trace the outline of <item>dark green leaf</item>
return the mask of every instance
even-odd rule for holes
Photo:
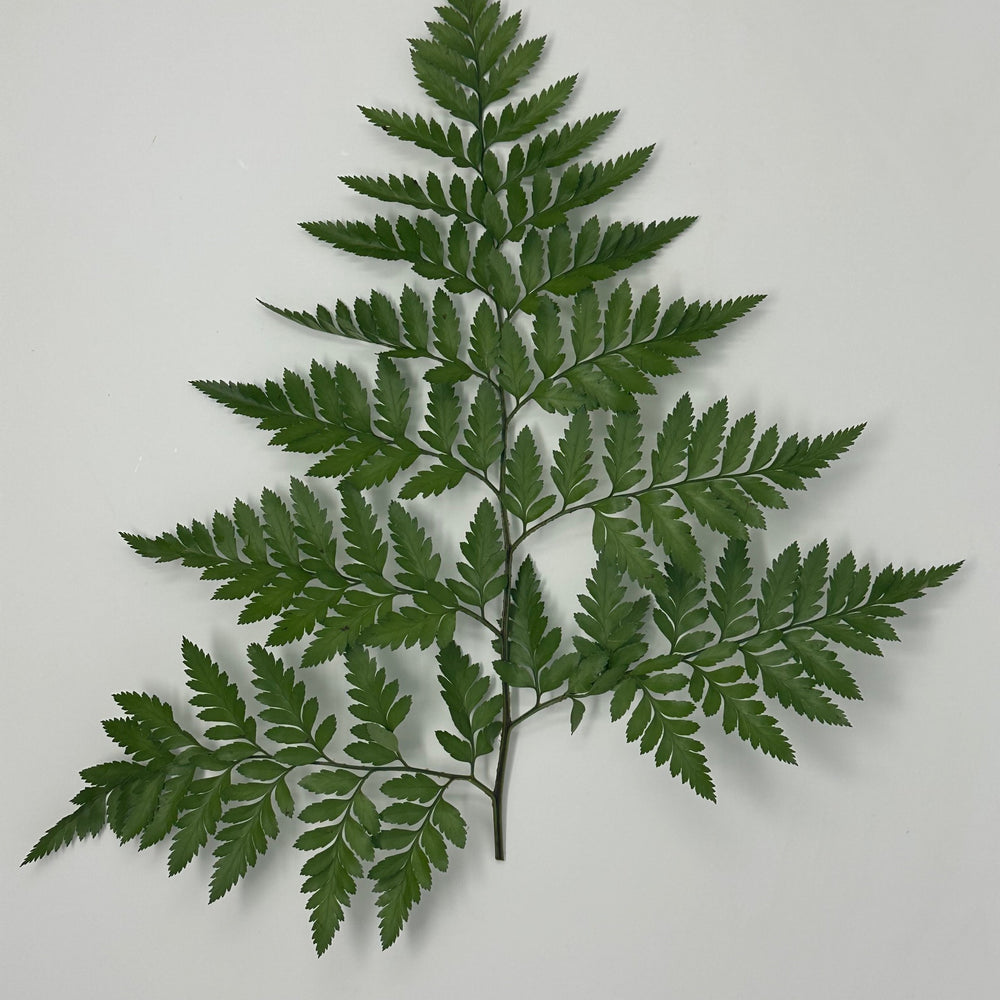
[[[500,526],[496,511],[489,500],[484,499],[479,505],[470,526],[460,547],[464,560],[457,563],[457,570],[463,581],[449,580],[448,584],[460,599],[481,609],[503,591],[505,580],[503,573],[505,555]]]
[[[683,474],[691,436],[693,429],[693,409],[690,397],[686,394],[680,398],[661,429],[651,456],[651,471],[654,484],[668,483]]]
[[[74,797],[73,802],[77,808],[48,829],[30,850],[22,864],[26,864],[40,859],[58,850],[76,840],[97,836],[106,824],[106,807],[108,789],[90,786],[84,789]]]
[[[468,748],[468,755],[458,758],[469,762],[491,751],[500,729],[499,717],[502,704],[502,696],[489,697],[490,680],[454,642],[442,646],[438,654],[439,674],[442,696],[456,729]]]
[[[605,451],[604,464],[610,480],[612,493],[626,493],[645,478],[645,471],[641,466],[643,443],[641,423],[637,414],[631,413],[616,413],[613,418],[605,442]]]
[[[643,491],[638,497],[642,530],[651,531],[654,540],[669,561],[692,576],[703,577],[705,572],[704,559],[690,527],[683,518],[683,511],[668,502],[672,495],[669,491]]]
[[[370,122],[396,138],[413,143],[442,157],[450,159],[458,166],[473,166],[465,155],[465,144],[460,131],[454,123],[444,126],[432,119],[425,119],[418,115],[414,117],[393,111],[386,111],[362,106],[361,111]]]
[[[564,79],[514,104],[504,106],[498,115],[493,111],[484,118],[483,132],[488,143],[497,143],[513,141],[535,130],[560,110],[570,95],[576,83],[576,75]]]
[[[562,497],[565,506],[573,505],[587,496],[597,487],[597,481],[591,476],[592,468],[591,461],[593,456],[590,420],[585,411],[579,409],[573,416],[553,456],[553,467],[550,474],[554,484]]]
[[[198,716],[202,721],[219,724],[214,727],[218,732],[209,734],[211,738],[242,739],[252,743],[256,737],[256,726],[253,719],[247,717],[245,703],[239,694],[237,687],[211,657],[185,638],[182,643],[182,654],[188,680],[188,686],[194,694],[191,700],[192,706],[199,709]],[[222,728],[227,730],[223,736]]]
[[[540,583],[533,561],[527,556],[522,563],[512,593],[509,632],[509,662],[499,661],[495,667],[502,680],[514,686],[533,688],[541,694],[542,687],[539,679],[543,671],[554,659],[561,640],[561,628],[548,629],[548,618],[542,596]]]
[[[540,517],[554,504],[555,498],[551,495],[543,497],[542,467],[536,441],[529,427],[525,426],[520,431],[511,448],[505,468],[504,491],[503,499],[505,507],[526,525]]]
[[[654,757],[657,767],[669,763],[671,775],[678,777],[703,797],[715,802],[715,788],[703,753],[704,745],[692,736],[698,731],[698,725],[688,718],[695,706],[690,702],[680,699],[657,697],[641,681],[636,685],[640,696],[633,709],[626,728],[626,737],[629,742],[639,741],[639,752],[643,754],[656,750]]]
[[[484,380],[481,384],[470,409],[469,425],[465,433],[463,443],[458,445],[458,450],[462,458],[475,468],[486,472],[499,458],[503,448],[503,441],[501,435],[501,414],[499,397],[493,386]]]

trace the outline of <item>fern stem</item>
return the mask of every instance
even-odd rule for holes
[[[483,615],[469,608],[460,605],[456,610],[475,621],[494,634],[498,638],[502,637],[501,630]]]
[[[512,719],[511,724],[511,728],[515,727],[530,717],[540,712],[564,701],[573,696],[568,692],[545,701],[539,701],[535,706]]]
[[[499,461],[498,488],[494,491],[499,502],[504,550],[504,586],[499,634],[499,655],[502,660],[508,660],[510,646],[509,629],[511,605],[514,545],[509,514],[504,503],[506,469],[511,415],[508,408],[507,393],[499,383],[489,379],[498,393],[501,412],[501,451]],[[506,681],[501,681],[502,699],[502,712],[495,780],[491,795],[492,802],[495,856],[497,860],[505,860],[505,789],[512,723],[511,696],[510,687]],[[489,190],[484,167],[487,148],[483,127],[484,116],[483,77],[477,45],[473,60],[476,76],[475,94],[477,107],[478,162],[475,166],[476,173]],[[493,304],[497,320],[497,328],[501,330],[508,317],[490,288],[481,289]],[[477,223],[486,227],[482,219],[476,219]],[[498,248],[503,240],[493,242]]]
[[[457,781],[463,781],[468,782],[479,789],[492,799],[493,795],[492,789],[473,775],[461,774],[434,769],[419,767],[407,764],[374,766],[351,762],[333,760],[324,754],[324,764],[344,770],[364,772],[368,775],[379,773],[400,773],[419,774],[446,779],[450,782]],[[293,770],[296,765],[292,765],[288,770]],[[269,755],[265,759],[274,759]]]
[[[501,408],[501,439],[503,444],[500,461],[501,505],[501,517],[505,556],[504,563],[504,586],[500,632],[500,658],[505,661],[509,658],[510,641],[509,637],[514,551],[509,514],[503,502],[506,461],[507,462],[509,417],[505,390],[501,388],[499,392]],[[497,860],[505,860],[504,827],[505,788],[512,722],[510,685],[502,680],[502,715],[495,783],[493,789],[493,809],[495,856]],[[497,305],[498,320],[501,326],[503,310]]]

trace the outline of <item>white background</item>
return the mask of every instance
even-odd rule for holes
[[[396,947],[380,954],[371,897],[360,897],[328,955],[313,956],[289,834],[227,899],[206,907],[207,858],[168,881],[163,850],[120,849],[108,835],[21,870],[18,861],[78,789],[77,770],[110,755],[98,722],[114,713],[110,692],[137,688],[180,696],[179,636],[186,634],[232,666],[253,638],[189,571],[142,562],[117,539],[119,529],[154,533],[285,482],[305,466],[186,385],[192,377],[260,380],[316,357],[362,362],[366,354],[286,324],[257,306],[255,296],[297,308],[402,285],[402,269],[343,257],[295,228],[300,219],[365,217],[372,207],[335,180],[344,173],[423,172],[432,159],[373,130],[354,109],[359,103],[418,112],[428,107],[409,72],[406,42],[432,13],[430,2],[7,0],[0,44],[2,415],[2,766],[0,967],[6,996],[207,997],[689,997],[788,1000],[990,997],[998,971],[998,658],[994,634],[998,585],[997,233],[1000,222],[1000,7],[989,0],[715,0],[532,1],[525,27],[551,38],[537,81],[582,71],[573,113],[625,109],[598,156],[657,141],[651,166],[602,212],[628,220],[699,214],[697,226],[633,279],[694,299],[767,291],[767,303],[663,389],[662,407],[687,388],[701,407],[727,393],[734,409],[809,435],[869,420],[852,455],[772,522],[762,560],[796,537],[879,562],[925,565],[968,559],[958,579],[917,604],[884,661],[853,658],[867,700],[851,707],[852,731],[788,722],[800,767],[765,760],[720,732],[708,736],[721,802],[708,805],[636,753],[599,705],[573,739],[560,712],[520,731],[511,773],[508,862],[493,863],[486,810],[470,801],[471,842],[423,902]],[[586,523],[534,551],[576,586],[590,563]],[[405,655],[394,660],[409,680],[430,679],[431,665]],[[569,616],[574,603],[559,590],[552,607]]]

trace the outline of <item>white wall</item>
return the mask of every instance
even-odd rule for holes
[[[230,662],[252,638],[188,571],[154,567],[127,552],[116,531],[156,532],[301,473],[304,466],[185,385],[189,378],[260,379],[318,357],[362,357],[266,314],[255,296],[300,308],[402,283],[401,271],[340,256],[300,233],[297,220],[362,216],[370,207],[335,181],[338,174],[417,170],[429,163],[366,125],[355,105],[426,107],[409,73],[405,42],[432,13],[430,2],[58,0],[8,0],[0,42],[2,399],[2,557],[3,908],[0,959],[6,996],[209,997],[688,997],[793,1000],[984,998],[997,974],[998,658],[992,632],[998,588],[997,189],[1000,143],[999,7],[985,0],[567,2],[532,0],[525,23],[551,39],[544,79],[583,70],[573,112],[625,109],[602,156],[656,140],[655,161],[605,212],[627,219],[698,213],[702,221],[641,275],[691,299],[768,291],[767,303],[681,381],[703,404],[727,393],[734,408],[809,434],[869,420],[855,453],[774,521],[763,555],[795,537],[851,547],[865,559],[916,565],[968,559],[959,579],[919,603],[883,662],[853,660],[866,694],[849,731],[788,723],[802,765],[795,769],[758,757],[720,735],[709,740],[721,801],[710,807],[634,751],[598,710],[572,740],[562,715],[523,730],[511,772],[508,863],[493,863],[486,810],[471,806],[472,841],[424,902],[396,947],[381,955],[371,901],[359,900],[330,953],[314,958],[298,885],[299,853],[281,844],[228,899],[206,907],[205,862],[168,881],[163,850],[138,854],[105,836],[23,870],[15,865],[78,789],[76,771],[110,752],[97,722],[114,713],[110,692],[135,688],[180,695],[179,636],[184,633]]]

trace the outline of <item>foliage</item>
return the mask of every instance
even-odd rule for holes
[[[304,230],[343,252],[410,265],[417,278],[392,299],[382,293],[310,312],[267,306],[299,325],[369,344],[376,357],[373,380],[341,363],[285,372],[261,384],[196,381],[198,390],[267,431],[273,445],[308,456],[307,476],[336,482],[337,501],[302,481],[156,536],[124,535],[137,554],[198,569],[218,599],[240,602],[239,622],[271,622],[267,644],[248,647],[248,670],[233,676],[188,639],[181,648],[196,726],[181,725],[171,705],[148,693],[118,694],[119,715],[103,726],[124,757],[85,769],[73,810],[44,834],[25,860],[33,861],[104,828],[144,849],[167,840],[171,875],[212,849],[211,901],[233,889],[286,827],[305,856],[302,887],[318,953],[329,947],[363,878],[373,883],[385,947],[468,834],[458,789],[481,791],[492,807],[496,857],[504,857],[504,793],[511,734],[526,720],[563,704],[576,731],[588,707],[605,700],[628,740],[705,799],[717,797],[702,738],[714,724],[780,762],[796,761],[779,719],[786,710],[827,725],[848,725],[842,703],[861,697],[852,672],[855,654],[880,655],[905,604],[947,580],[957,565],[910,570],[861,566],[850,552],[833,556],[826,543],[787,546],[759,573],[751,557],[752,536],[858,439],[860,425],[809,438],[758,426],[756,413],[733,415],[725,398],[699,411],[689,394],[674,395],[658,427],[646,428],[639,397],[667,398],[661,382],[761,301],[760,294],[713,302],[665,301],[657,287],[640,290],[618,274],[655,255],[693,223],[688,217],[640,225],[580,214],[646,166],[651,146],[601,161],[584,157],[617,117],[615,111],[553,125],[574,87],[574,76],[513,98],[541,56],[544,38],[520,40],[520,19],[483,0],[447,0],[410,52],[418,82],[437,107],[430,117],[362,108],[376,127],[445,161],[439,173],[342,178],[352,190],[393,207],[373,220],[309,222]],[[591,520],[595,559],[571,621],[552,623],[544,578],[526,543],[556,522],[581,511]],[[433,657],[448,727],[435,731],[442,757],[417,766],[406,755],[412,701],[375,654],[402,647],[420,664]],[[432,536],[416,502],[461,490],[478,504],[457,542]],[[347,715],[323,710],[299,674],[327,662],[344,664]],[[454,641],[460,619],[485,635],[493,662],[479,663]],[[555,451],[543,446],[539,420],[559,425]],[[272,650],[293,646],[288,665]]]

